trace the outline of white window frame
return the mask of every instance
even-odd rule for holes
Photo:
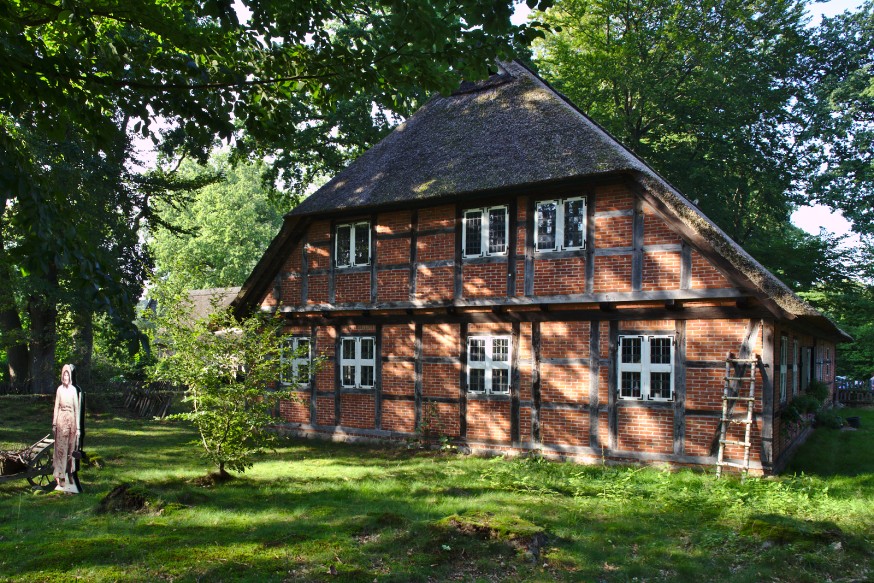
[[[780,393],[779,395],[781,404],[787,402],[787,383],[788,361],[788,336],[781,336],[780,349]]]
[[[479,394],[495,394],[508,395],[510,391],[512,363],[512,337],[508,335],[473,335],[468,337],[467,346],[467,382],[468,392]],[[507,390],[497,390],[493,388],[494,370],[503,370],[507,376]],[[475,390],[471,388],[471,374],[472,370],[484,370],[484,381],[482,390]],[[485,342],[484,351],[484,361],[475,361],[471,359],[471,349],[474,343],[481,340]],[[503,341],[507,343],[507,357],[506,361],[494,359],[495,351],[495,341]]]
[[[339,374],[339,382],[342,388],[364,388],[371,389],[375,386],[376,380],[376,368],[377,348],[375,336],[341,336],[339,346],[339,359],[340,363]],[[373,384],[367,385],[362,385],[362,367],[372,367],[373,371]],[[362,358],[362,341],[367,340],[372,341],[373,349],[373,354],[372,358]],[[354,358],[345,358],[343,349],[345,341],[352,341],[355,345],[355,354]],[[344,383],[344,367],[348,366],[354,367],[354,384],[348,384]]]
[[[638,334],[624,334],[619,336],[617,363],[617,390],[620,399],[642,401],[658,401],[667,402],[672,401],[675,394],[675,374],[674,370],[676,341],[674,336],[666,334],[661,335],[655,334],[648,335]],[[670,373],[670,397],[655,397],[651,395],[651,373]],[[651,363],[651,341],[655,339],[668,339],[670,348],[670,363]],[[641,363],[627,363],[622,361],[623,353],[623,344],[627,339],[641,339]],[[622,395],[622,372],[640,373],[640,397]]]
[[[346,268],[370,265],[372,252],[372,245],[371,226],[370,221],[358,221],[360,222],[346,223],[335,225],[334,236],[334,260],[336,268]],[[368,252],[366,262],[362,263],[356,262],[356,231],[362,229],[366,229],[368,241]],[[350,228],[350,238],[349,263],[340,264],[339,241],[339,230],[346,227]]]
[[[294,380],[299,378],[300,367],[304,365],[311,374],[310,368],[312,357],[312,338],[309,336],[291,336],[287,341],[283,347],[280,357],[281,368],[280,369],[280,383],[284,386],[289,386],[294,384]],[[299,356],[298,352],[303,341],[306,341],[308,350],[306,356]],[[298,386],[304,388],[309,386],[310,379],[308,375],[306,380],[302,379]],[[291,375],[290,379],[285,379],[285,372],[290,369]]]
[[[510,242],[509,237],[510,224],[509,207],[504,205],[490,207],[465,209],[462,214],[462,250],[464,258],[491,256],[507,256]],[[505,250],[502,252],[495,252],[493,253],[489,251],[489,213],[494,210],[503,210],[505,214],[505,226],[504,230]],[[468,214],[479,214],[481,228],[480,237],[480,253],[476,254],[467,254],[468,227]]]
[[[792,381],[792,393],[793,397],[797,396],[799,392],[800,381],[799,376],[799,369],[800,365],[799,360],[800,356],[799,343],[798,338],[793,338],[793,351],[792,374],[793,372]]]
[[[534,230],[535,252],[552,252],[584,249],[586,244],[587,214],[587,202],[586,197],[579,196],[560,199],[554,199],[540,200],[535,203]],[[583,237],[579,246],[565,246],[565,204],[569,202],[575,202],[577,201],[582,202],[583,208]],[[540,205],[554,203],[556,206],[555,245],[551,248],[541,248],[539,242]]]

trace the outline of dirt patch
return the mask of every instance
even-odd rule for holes
[[[204,476],[192,480],[194,484],[201,487],[209,488],[226,483],[234,479],[233,475],[227,472],[214,472]]]
[[[466,535],[489,539],[494,539],[506,542],[518,551],[524,553],[526,557],[535,562],[540,561],[541,551],[547,542],[547,536],[543,528],[519,517],[510,515],[498,515],[486,512],[475,512],[470,514],[452,515],[439,521],[436,526],[455,530]]]
[[[121,484],[109,492],[99,503],[95,511],[99,514],[110,513],[138,513],[154,509],[154,505],[149,500],[147,493],[142,489],[126,484]]]

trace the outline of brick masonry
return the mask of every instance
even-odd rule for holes
[[[375,326],[316,326],[316,352],[327,360],[315,379],[315,393],[300,391],[300,400],[282,403],[278,415],[286,423],[334,427],[339,397],[339,425],[347,432],[411,435],[416,429],[416,419],[428,418],[433,431],[471,443],[484,443],[511,450],[514,430],[525,447],[563,448],[584,458],[615,454],[619,459],[632,452],[666,460],[675,459],[675,425],[679,423],[684,437],[679,455],[708,459],[717,433],[726,353],[738,353],[749,323],[746,319],[684,319],[686,362],[676,364],[687,380],[680,407],[617,401],[614,334],[642,332],[676,336],[679,324],[673,320],[605,321],[562,321],[560,313],[549,308],[554,321],[540,322],[539,370],[535,371],[532,323],[519,322],[518,353],[512,355],[516,382],[510,395],[492,398],[466,394],[466,349],[460,323],[422,324],[421,351],[424,361],[416,366],[416,325],[391,323],[381,327],[382,352],[377,359],[379,385],[369,392],[341,390],[335,374],[335,341],[338,334],[377,334]],[[595,186],[591,210],[594,249],[562,254],[526,253],[528,197],[516,200],[516,244],[509,256],[462,261],[457,267],[456,218],[464,208],[451,204],[377,214],[373,226],[377,302],[409,302],[415,274],[415,301],[504,299],[525,296],[527,278],[536,297],[632,292],[632,274],[638,269],[642,292],[680,290],[683,271],[682,238],[650,206],[642,203],[642,241],[633,236],[635,197],[623,184]],[[371,302],[372,270],[331,269],[333,237],[331,221],[315,221],[280,269],[278,299],[271,288],[264,297],[264,307],[299,306],[305,291],[307,304],[328,304],[332,289],[335,304]],[[799,429],[781,426],[777,417],[768,428],[762,420],[768,396],[776,413],[787,404],[779,401],[779,340],[784,334],[791,342],[812,350],[812,372],[834,382],[834,345],[776,324],[773,369],[765,376],[757,373],[753,460],[760,460],[762,431],[771,432],[774,458],[793,444]],[[692,249],[688,280],[691,290],[732,289],[729,280],[700,253]],[[494,323],[469,323],[467,335],[513,335],[514,326],[497,310]],[[763,330],[753,340],[753,353],[765,353]],[[790,402],[794,374],[790,363],[786,375]],[[595,354],[591,354],[590,335],[595,328],[599,336]],[[310,323],[288,329],[295,334],[309,334]],[[540,444],[534,441],[533,418],[538,417]],[[456,297],[456,273],[460,273],[460,297]],[[535,372],[539,372],[539,393],[534,393]],[[729,448],[728,456],[742,455],[738,448]]]

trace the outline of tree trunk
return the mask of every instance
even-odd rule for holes
[[[31,351],[32,393],[46,393],[50,394],[59,383],[59,376],[56,371],[55,354],[57,339],[56,330],[57,310],[54,305],[49,305],[45,300],[31,297],[28,307],[31,323]]]
[[[75,329],[73,332],[74,354],[74,364],[76,368],[77,383],[84,388],[91,386],[92,368],[93,340],[93,311],[89,308],[82,308],[81,311],[74,315],[74,321]]]
[[[2,237],[3,225],[0,221],[0,337],[7,356],[8,375],[10,387],[13,392],[19,393],[30,392],[29,357],[27,335],[23,327],[15,300],[12,285],[13,280],[5,254],[4,241]],[[0,210],[0,217],[5,209],[6,199],[0,196],[0,201],[4,208]]]

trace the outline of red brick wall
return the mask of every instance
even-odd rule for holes
[[[534,260],[534,295],[585,294],[585,279],[586,261],[585,257],[574,257],[559,259],[549,259],[547,254],[545,258]],[[517,275],[524,283],[524,263],[522,263],[523,269],[521,278]]]
[[[510,442],[510,403],[506,401],[492,401],[470,400],[467,405],[467,438],[474,441],[487,440],[505,442]]]
[[[377,300],[380,302],[395,301],[405,301],[409,299],[409,270],[405,269],[393,269],[395,270],[377,271]]]
[[[308,303],[328,303],[328,275],[308,275],[308,290],[307,299]]]
[[[370,302],[371,286],[371,272],[344,273],[338,270],[335,274],[335,303],[344,303]]]
[[[450,233],[439,233],[430,235],[422,235],[417,237],[417,261],[422,262],[444,260],[454,260],[454,234]]]
[[[685,454],[693,456],[709,456],[714,438],[716,437],[719,429],[719,419],[711,417],[687,416],[686,419]]]
[[[594,293],[617,292],[626,292],[631,291],[632,255],[613,255],[611,256],[595,256],[594,281]]]
[[[334,397],[318,397],[316,401],[317,405],[316,410],[317,416],[316,414],[317,425],[333,426],[335,424],[334,403]]]
[[[384,326],[382,330],[382,346],[384,355],[411,357],[415,356],[415,327],[412,323],[405,325],[398,325]]]
[[[681,256],[680,252],[648,252],[643,254],[642,291],[675,290],[680,288],[680,278]]]
[[[285,421],[295,423],[304,423],[308,424],[310,421],[310,395],[302,393],[298,393],[299,401],[295,401],[285,400],[280,402],[280,418]]]
[[[377,266],[409,263],[410,259],[410,240],[407,238],[393,238],[395,239],[376,240],[377,250]]]
[[[618,413],[618,449],[624,451],[644,452],[668,454],[673,453],[673,412],[669,410],[643,408],[621,407]]]
[[[424,396],[457,398],[460,396],[459,387],[459,381],[461,369],[460,364],[426,363],[423,363],[423,376],[422,391]]]
[[[415,404],[409,401],[382,400],[382,411],[381,424],[383,429],[390,431],[406,432],[411,433],[415,431]]]
[[[632,247],[632,216],[609,216],[607,217],[596,217],[595,222],[595,247],[599,248]]]
[[[681,244],[682,240],[655,212],[648,204],[644,203],[643,207],[644,211],[644,236],[643,245]]]
[[[696,251],[692,250],[692,263],[690,285],[691,289],[716,289],[729,288],[733,287],[723,275],[707,260]]]
[[[541,409],[541,436],[543,443],[549,444],[583,446],[589,446],[589,412],[560,409]]]
[[[417,300],[441,300],[452,299],[454,296],[454,269],[452,266],[431,268],[419,266],[417,272],[417,279],[416,296]]]
[[[487,263],[485,264],[465,264],[463,268],[463,294],[465,298],[476,297],[507,296],[507,263]]]
[[[383,363],[382,374],[382,390],[384,394],[403,395],[413,395],[415,382],[415,368],[414,363],[410,362],[389,361]]]
[[[381,213],[377,216],[376,235],[390,235],[402,233],[410,231],[411,219],[411,211],[399,211],[387,213]]]
[[[418,210],[418,230],[421,231],[446,228],[453,228],[455,225],[455,205],[440,205],[442,206],[430,207]]]
[[[375,397],[371,394],[341,394],[341,425],[348,427],[364,428],[371,429],[375,427]]]

